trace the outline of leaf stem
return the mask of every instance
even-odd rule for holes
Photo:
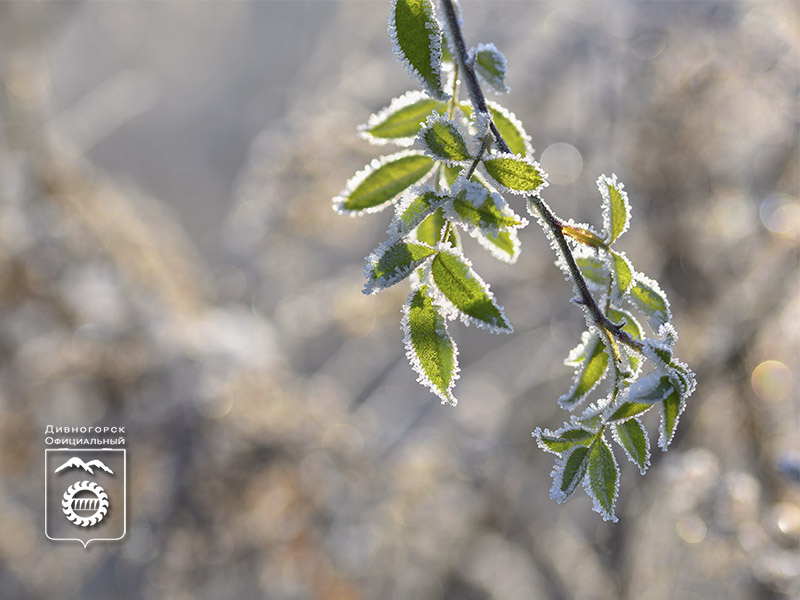
[[[575,301],[585,307],[596,326],[601,328],[626,345],[641,353],[645,346],[622,329],[622,325],[613,322],[603,313],[592,295],[584,278],[574,258],[564,233],[564,223],[555,215],[538,195],[532,194],[528,198],[535,211],[552,234],[567,265],[570,274],[579,296]],[[440,0],[450,33],[453,49],[460,64],[471,100],[476,110],[485,113],[490,125],[490,129],[500,150],[511,154],[510,149],[497,128],[488,109],[486,99],[469,58],[453,0]]]

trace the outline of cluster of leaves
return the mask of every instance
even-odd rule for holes
[[[603,229],[598,232],[588,225],[561,221],[540,197],[547,176],[533,157],[530,138],[517,118],[501,105],[486,100],[477,78],[495,93],[507,93],[505,58],[493,44],[480,44],[467,53],[460,30],[460,19],[452,0],[442,0],[444,28],[431,0],[392,0],[389,28],[396,54],[424,89],[400,95],[359,129],[363,137],[378,145],[392,143],[404,149],[377,159],[353,176],[333,203],[336,212],[356,216],[392,208],[394,212],[386,240],[367,258],[364,293],[371,294],[408,279],[412,285],[401,319],[407,356],[420,381],[444,402],[456,405],[453,389],[459,372],[458,350],[448,331],[448,322],[456,319],[495,332],[512,332],[512,327],[490,289],[463,253],[460,235],[466,233],[498,259],[513,264],[521,252],[518,232],[529,223],[511,209],[504,194],[525,196],[529,213],[538,220],[559,256],[557,263],[576,288],[576,303],[584,308],[588,328],[565,362],[576,369],[573,385],[558,403],[570,412],[584,406],[603,380],[608,379],[607,391],[555,431],[537,429],[533,434],[542,448],[557,455],[551,496],[560,502],[568,499],[582,482],[604,519],[613,519],[620,471],[605,435],[609,433],[643,474],[649,463],[649,440],[640,417],[655,406],[661,406],[660,446],[665,450],[673,437],[677,421],[695,385],[692,372],[672,355],[677,335],[671,325],[668,301],[656,282],[635,271],[625,254],[612,246],[630,225],[630,203],[616,176],[598,178],[603,206]],[[648,338],[629,307],[639,311],[656,334]],[[460,71],[467,84],[468,100],[459,101]],[[645,375],[642,368],[646,358],[652,366]]]

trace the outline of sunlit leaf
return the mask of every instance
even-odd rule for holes
[[[674,388],[672,392],[666,396],[661,404],[661,420],[659,430],[659,446],[662,450],[666,451],[674,436],[680,416],[684,410],[686,405],[685,398],[681,396],[678,389]]]
[[[496,302],[487,285],[472,268],[470,262],[458,251],[440,251],[431,263],[431,275],[436,289],[443,298],[441,304],[450,308],[450,316],[458,316],[466,323],[488,328],[495,332],[511,332],[512,328],[501,308]]]
[[[530,138],[526,132],[522,124],[511,111],[494,102],[489,101],[488,106],[494,123],[512,153],[524,156],[528,156],[533,154]]]
[[[639,469],[641,474],[645,473],[649,465],[650,453],[648,436],[641,422],[636,418],[630,418],[630,419],[612,426],[613,437],[620,445],[624,450],[627,456]]]
[[[585,247],[578,247],[574,253],[574,257],[577,264],[586,281],[600,291],[606,291],[609,280],[609,271],[608,266],[605,261],[600,258],[595,251]]]
[[[586,474],[589,462],[589,447],[581,445],[576,445],[566,451],[557,458],[555,466],[551,473],[553,484],[550,491],[550,497],[560,503],[566,501],[575,491],[582,482]]]
[[[493,181],[497,183],[502,190],[518,194],[536,193],[546,184],[545,175],[538,163],[528,158],[523,158],[512,154],[498,153],[492,153],[489,157],[483,160],[483,165],[486,171]]]
[[[384,243],[369,256],[364,270],[366,282],[363,290],[365,294],[372,294],[391,286],[407,277],[417,268],[431,256],[437,253],[435,249],[427,245],[400,240],[393,243]]]
[[[370,165],[358,173],[348,181],[345,190],[333,200],[334,209],[341,214],[357,215],[379,211],[385,208],[407,188],[423,179],[432,170],[434,163],[433,159],[419,152],[406,151],[373,160]]]
[[[418,138],[429,156],[438,160],[445,161],[449,164],[471,160],[471,156],[464,135],[454,121],[440,115],[435,114],[428,118],[419,133]]]
[[[402,323],[407,357],[413,369],[418,375],[418,381],[433,391],[444,402],[456,405],[456,400],[452,393],[454,383],[458,376],[457,349],[447,330],[446,321],[422,286],[412,292],[403,308],[403,316]]]
[[[633,270],[631,265],[624,253],[609,250],[615,283],[620,296],[624,295],[629,289],[633,281]]]
[[[435,16],[434,3],[430,0],[392,0],[389,24],[389,33],[394,45],[393,50],[400,60],[405,64],[412,76],[418,78],[428,94],[442,102],[450,99],[443,87],[442,60],[442,47],[443,37],[442,30]]]
[[[654,406],[652,403],[625,402],[613,411],[613,412],[608,418],[608,422],[621,422],[631,418],[642,414]]]
[[[657,282],[648,278],[640,273],[635,273],[633,277],[633,281],[628,298],[641,312],[647,316],[653,329],[656,330],[662,325],[670,321],[671,315],[669,308],[669,304],[664,293],[661,289]]]
[[[500,51],[491,43],[486,44],[479,44],[472,53],[471,57],[475,71],[481,79],[495,91],[499,93],[507,93],[509,89],[505,82],[507,67],[506,59]]]
[[[596,433],[579,427],[572,427],[566,426],[556,431],[542,430],[538,429],[532,433],[537,440],[540,447],[546,451],[558,454],[562,453],[576,445],[589,446],[597,435]]]
[[[419,188],[413,187],[406,191],[396,206],[395,215],[388,230],[391,239],[397,239],[406,235],[417,227],[448,200],[445,192],[438,192],[429,186],[423,186]],[[428,244],[432,245],[438,244],[438,233],[437,238]]]
[[[612,174],[611,178],[602,174],[597,180],[597,184],[603,198],[602,205],[604,228],[607,243],[611,244],[628,229],[630,218],[630,204],[622,183],[617,181],[616,175]]]
[[[606,375],[609,359],[608,354],[600,337],[596,333],[592,333],[584,343],[571,353],[567,360],[568,364],[574,364],[579,360],[572,386],[568,393],[560,397],[558,401],[563,408],[571,410],[583,402],[588,395]],[[580,358],[576,360],[574,354],[579,353]]]
[[[391,104],[378,113],[372,115],[368,122],[359,128],[362,136],[374,143],[382,144],[390,141],[400,145],[412,145],[422,125],[431,114],[435,111],[442,113],[446,112],[447,103],[440,102],[414,89],[392,100]]]
[[[606,520],[617,521],[614,511],[618,490],[619,480],[619,469],[612,451],[608,444],[603,437],[598,437],[589,449],[588,470],[588,476],[586,480],[586,490],[594,502],[593,509],[600,514]]]

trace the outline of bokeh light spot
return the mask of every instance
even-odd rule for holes
[[[768,360],[759,364],[754,370],[752,374],[751,381],[753,389],[759,399],[766,402],[781,402],[786,400],[790,396],[792,385],[792,374],[790,369],[786,365],[779,361],[775,360]]]

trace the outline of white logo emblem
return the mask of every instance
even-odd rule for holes
[[[61,541],[73,540],[82,542],[86,547],[90,541],[118,540],[125,536],[126,522],[126,451],[121,449],[85,449],[65,448],[46,450],[45,466],[46,470],[45,493],[46,497],[45,520],[45,530],[48,538]]]

